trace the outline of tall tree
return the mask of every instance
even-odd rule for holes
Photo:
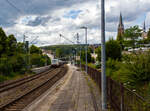
[[[136,26],[131,27],[125,30],[124,36],[127,40],[131,41],[131,46],[134,48],[135,47],[136,39],[138,39],[138,37],[140,37],[142,33],[142,31],[139,27],[139,26],[136,25]]]
[[[16,52],[17,45],[17,41],[15,37],[13,36],[15,35],[9,35],[7,39],[7,55],[11,56],[15,54],[14,53]]]
[[[116,60],[116,59],[120,60],[122,55],[122,49],[118,41],[111,39],[110,40],[106,42],[106,59],[108,60],[110,58]],[[97,59],[100,61],[101,61],[101,47],[99,47],[96,51],[96,52],[98,55]]]
[[[1,27],[0,28],[0,58],[2,54],[6,52],[7,46],[7,42],[6,44],[7,37],[5,33]]]
[[[61,48],[57,48],[56,51],[56,57],[60,58],[63,57],[63,52]]]
[[[36,45],[31,45],[30,49],[30,53],[32,54],[36,53],[34,54],[42,54],[42,50],[38,47],[34,46]]]
[[[18,53],[22,53],[22,55],[25,51],[25,47],[24,49],[25,45],[26,44],[19,42],[17,44],[17,50],[16,48],[17,52]]]
[[[88,49],[87,56],[87,60],[89,63],[92,62],[92,59],[90,51]],[[86,61],[85,56],[86,56],[85,51],[82,51],[81,54],[81,60],[85,62]]]

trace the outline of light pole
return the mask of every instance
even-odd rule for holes
[[[77,44],[79,45],[80,57],[80,70],[81,68],[81,46],[79,40],[79,34],[78,32],[76,38],[77,36]]]
[[[87,70],[87,27],[84,26],[79,28],[84,29],[85,29],[85,42],[86,46],[85,50],[86,54],[86,64],[85,69],[86,67],[86,73],[88,73]]]
[[[35,44],[37,43],[33,43],[40,37],[38,36],[37,35],[35,39],[34,39],[30,42],[31,41],[26,41],[26,49],[27,51],[26,52],[28,56],[27,55],[27,59],[28,57],[27,62],[28,60],[27,65],[27,69],[30,69],[31,67],[31,61],[30,54],[31,56],[30,51],[30,45]],[[29,37],[24,35],[24,38],[28,38]],[[25,42],[25,39],[24,40]]]
[[[101,49],[102,47],[101,54],[101,71],[102,69],[101,76],[101,81],[102,95],[102,111],[106,111],[107,109],[107,102],[106,97],[107,99],[107,95],[106,91],[107,93],[106,84],[106,56],[105,52],[106,54],[105,49],[105,0],[101,0]]]

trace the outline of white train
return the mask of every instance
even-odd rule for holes
[[[52,59],[51,64],[52,67],[58,67],[64,64],[66,62],[61,61],[63,60],[56,59]]]
[[[52,67],[59,67],[59,59],[52,59],[51,64]]]

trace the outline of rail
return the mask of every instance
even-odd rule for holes
[[[110,110],[108,111],[150,111],[150,107],[146,100],[144,100],[144,98],[140,96],[136,93],[125,87],[124,86],[122,83],[119,83],[113,80],[109,77],[107,77],[107,98],[108,102],[109,106],[108,104]],[[99,87],[101,91],[101,72],[93,68],[89,67],[88,68],[88,74],[96,83]],[[84,71],[85,69],[85,65],[83,65],[81,66]],[[77,65],[78,67],[80,66],[78,65]]]
[[[68,67],[67,66],[63,66],[61,67],[52,71],[47,72],[48,74],[44,76],[42,74],[41,77],[36,78],[36,80],[33,79],[33,81],[26,81],[20,88],[15,86],[7,92],[1,93],[3,96],[1,99],[0,104],[0,111],[3,111],[8,110],[6,111],[13,110],[11,109],[18,111],[16,110],[21,110],[25,107],[35,99],[45,92],[48,89],[56,82],[62,77],[65,75],[68,69]],[[4,94],[5,93],[7,94]]]

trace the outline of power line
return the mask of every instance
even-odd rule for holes
[[[8,0],[4,0],[17,11],[21,14],[25,13],[25,11],[23,11],[16,7],[13,3]],[[42,28],[44,27],[40,28],[44,33],[43,34],[45,33],[46,34],[50,33],[48,32],[44,29]],[[16,22],[15,24],[17,24]]]
[[[7,0],[6,1],[7,3],[14,8],[20,13],[22,13],[22,11],[9,1]]]
[[[74,44],[76,43],[70,40],[66,37],[61,34],[60,33],[60,37],[61,37]]]
[[[38,36],[32,40],[31,43],[32,44],[40,37]]]

